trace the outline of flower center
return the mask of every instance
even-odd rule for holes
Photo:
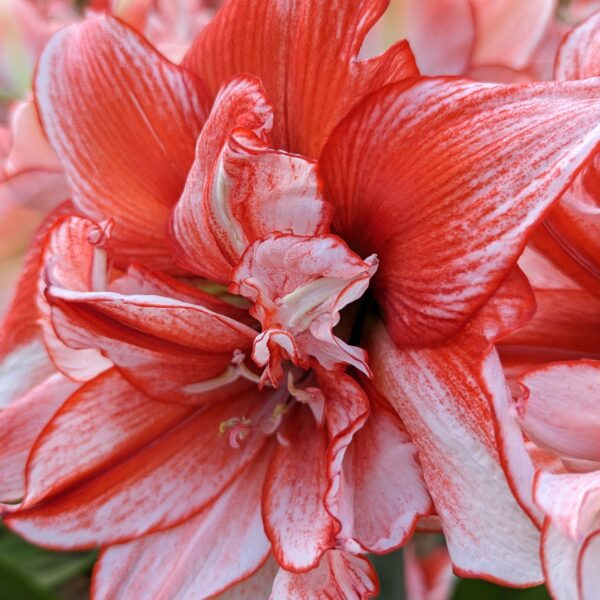
[[[327,370],[351,365],[369,375],[366,353],[362,349],[349,345],[334,335],[333,329],[340,320],[340,311],[350,303],[360,298],[368,287],[370,279],[377,270],[378,261],[374,255],[363,260],[351,251],[340,238],[332,235],[324,235],[308,237],[277,233],[257,241],[247,249],[233,273],[230,291],[246,297],[253,305],[249,312],[262,324],[262,331],[255,339],[252,358],[259,367],[264,367],[261,384],[268,380],[276,388],[284,374],[283,364],[287,361],[307,371],[314,360]]]
[[[299,402],[305,404],[310,408],[319,428],[323,423],[324,415],[325,397],[319,388],[314,385],[315,377],[313,372],[307,373],[293,366],[285,365],[286,385],[282,385],[275,389],[265,390],[265,401],[261,403],[255,414],[251,415],[234,416],[222,422],[219,427],[220,436],[227,434],[229,442],[233,448],[238,448],[243,440],[253,431],[261,432],[266,435],[277,434],[280,442],[286,444],[285,440],[280,436],[279,428],[294,403]]]

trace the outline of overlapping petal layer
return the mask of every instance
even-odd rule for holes
[[[342,458],[337,489],[333,485],[328,492],[333,496],[328,506],[331,513],[341,521],[341,530],[338,536],[346,547],[356,549],[356,544],[364,551],[380,553],[387,552],[404,544],[413,532],[418,518],[432,511],[431,501],[423,480],[421,469],[416,456],[416,449],[398,418],[389,407],[381,405],[376,391],[369,385],[369,395],[371,399],[369,418],[354,435]]]
[[[182,296],[184,285],[162,277],[158,289],[149,276],[141,291],[152,293],[135,293],[139,278],[134,270],[116,280],[117,288],[129,293],[110,292],[107,271],[107,233],[90,220],[72,217],[59,222],[50,233],[44,258],[48,265],[45,318],[42,322],[50,354],[59,368],[72,377],[86,380],[115,364],[127,379],[153,397],[188,402],[193,401],[195,392],[187,390],[187,386],[219,377],[225,373],[233,360],[236,351],[249,350],[255,335],[255,330],[225,314],[221,314],[203,306],[206,296],[191,289]],[[223,303],[215,299],[207,302],[214,308],[219,308]]]
[[[274,123],[273,140],[275,146],[316,159],[333,128],[357,102],[369,93],[392,81],[398,81],[418,74],[412,54],[406,42],[400,42],[383,55],[367,61],[359,61],[357,57],[366,34],[387,7],[387,0],[334,0],[324,3],[318,0],[258,0],[250,2],[228,2],[199,36],[183,63],[200,76],[214,98],[222,85],[237,73],[250,73],[259,77],[274,108]]]
[[[115,218],[114,243],[120,260],[134,259],[155,267],[174,269],[165,239],[165,230],[170,208],[180,196],[192,160],[195,141],[208,113],[208,99],[199,80],[189,72],[168,62],[138,34],[114,18],[100,17],[62,30],[51,39],[40,61],[35,84],[36,100],[44,128],[66,171],[77,206],[89,216],[98,220]]]
[[[273,110],[258,79],[248,76],[238,76],[231,80],[220,92],[196,145],[196,155],[181,198],[173,213],[171,224],[171,242],[179,263],[187,269],[223,284],[230,283],[230,273],[247,247],[255,241],[274,231],[290,231],[300,235],[314,235],[325,230],[330,221],[330,209],[321,199],[322,191],[316,166],[312,161],[270,148],[268,143],[273,125]]]
[[[181,408],[181,418],[175,423],[169,420],[150,421],[148,427],[155,428],[153,432],[141,431],[135,442],[141,444],[135,452],[129,446],[127,454],[116,442],[114,457],[110,443],[100,445],[96,450],[105,456],[92,458],[95,472],[71,481],[68,488],[41,504],[15,511],[5,519],[7,525],[35,543],[55,548],[85,548],[127,541],[180,523],[214,502],[237,477],[256,457],[264,445],[265,437],[259,433],[246,439],[242,448],[233,448],[226,437],[219,435],[221,424],[231,418],[243,414],[251,416],[260,404],[255,390],[223,402],[216,402],[206,409],[197,409],[189,414],[188,409]],[[95,423],[97,439],[120,438],[119,428],[130,421],[129,414],[108,408],[104,412],[106,419]],[[82,409],[78,403],[93,403],[95,398],[89,391],[81,395],[64,412],[57,415],[55,425],[66,428],[77,427]],[[58,488],[65,474],[64,468],[55,472]],[[150,413],[154,410],[154,403],[148,399],[144,408]],[[51,479],[53,472],[44,468],[43,475]],[[120,396],[120,403],[128,402],[128,393]],[[102,385],[102,379],[96,379],[94,385]]]
[[[561,456],[600,462],[600,403],[600,361],[582,360],[569,362],[553,363],[527,373],[520,381],[527,391],[525,398],[521,401],[519,413],[522,427],[530,438],[539,446]]]
[[[58,409],[79,385],[58,374],[51,376],[2,411],[0,422],[0,438],[2,442],[0,446],[0,500],[5,502],[20,500],[25,495],[25,467],[32,447],[40,434]]]
[[[570,361],[588,357],[600,359],[600,300],[585,290],[556,288],[558,289],[536,289],[535,293],[537,308],[534,317],[527,325],[501,341],[498,347],[505,373],[513,386],[513,392],[519,397],[522,393],[517,382],[520,376],[531,369],[548,362],[559,361]]]
[[[365,101],[338,127],[325,147],[321,163],[328,199],[337,208],[333,227],[359,254],[377,253],[381,264],[373,287],[385,314],[386,324],[396,343],[424,345],[440,341],[457,332],[497,288],[515,262],[533,228],[587,160],[600,139],[598,90],[600,79],[581,82],[510,87],[431,79],[411,84],[391,84]]]
[[[489,344],[525,322],[533,310],[520,276],[515,275],[481,313],[455,341],[430,349],[399,349],[381,324],[371,333],[369,345],[375,384],[399,414],[417,448],[426,483],[440,517],[455,571],[514,585],[530,585],[542,580],[537,550],[540,535],[527,513],[535,515],[530,496],[533,468],[527,456],[523,441],[508,413],[508,401],[505,382],[494,351],[489,352]],[[488,519],[486,507],[494,505],[494,520]]]
[[[263,529],[260,508],[261,488],[270,452],[263,452],[262,456],[252,465],[246,468],[213,504],[181,525],[145,537],[128,543],[113,546],[103,552],[95,570],[93,587],[96,600],[124,600],[137,597],[192,599],[212,597],[249,576],[260,567],[268,555],[270,546]],[[164,569],[165,553],[177,559],[173,568]],[[268,597],[258,594],[244,596],[248,598]],[[271,575],[269,591],[273,580]]]
[[[308,408],[298,407],[287,423],[283,435],[287,442],[276,447],[266,475],[262,506],[265,529],[273,547],[274,556],[282,567],[297,572],[307,571],[317,566],[324,552],[333,546],[338,528],[337,523],[326,510],[323,501],[327,486],[326,472],[327,460],[327,439],[324,431],[318,429]]]

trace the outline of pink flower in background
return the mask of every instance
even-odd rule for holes
[[[420,71],[426,75],[465,75],[483,81],[515,82],[551,79],[554,55],[561,38],[569,30],[569,25],[557,17],[558,0],[393,0],[389,12],[367,41],[367,53],[381,51],[398,35],[407,38],[415,55]]]
[[[36,62],[45,44],[51,35],[62,26],[71,22],[78,17],[74,2],[62,0],[48,2],[23,0],[3,0],[0,4],[0,101],[3,105],[7,100],[26,97],[30,89],[31,79]]]
[[[600,9],[600,0],[571,0],[564,10],[565,15],[570,22],[576,24],[587,18]]]
[[[207,0],[188,0],[184,2],[165,0],[94,0],[88,4],[86,9],[79,9],[75,0],[3,0],[0,4],[0,103],[12,99],[25,99],[30,91],[33,71],[43,48],[52,34],[62,27],[85,18],[87,12],[108,11],[147,34],[152,41],[174,58],[180,57],[200,30],[210,19],[218,3]]]
[[[557,268],[594,294],[600,295],[600,152],[596,152],[574,183],[561,199],[534,239],[534,244]],[[600,76],[600,10],[570,32],[564,39],[558,51],[555,64],[555,79],[560,80],[576,80]]]
[[[70,196],[70,192],[59,161],[42,132],[33,103],[24,102],[14,105],[10,118],[10,126],[3,129],[3,147],[0,162],[0,259],[2,263],[0,270],[0,288],[4,295],[10,291],[15,276],[22,265],[23,255],[29,244],[34,232],[48,213],[61,202]],[[3,309],[8,298],[2,297],[0,301]]]

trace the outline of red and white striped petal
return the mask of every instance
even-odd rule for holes
[[[225,284],[229,283],[229,272],[249,245],[273,231],[291,231],[299,235],[313,235],[325,231],[330,221],[330,208],[322,199],[322,186],[314,162],[284,152],[271,149],[267,141],[272,125],[272,110],[265,97],[259,81],[249,76],[237,76],[222,89],[198,141],[195,160],[189,175],[184,192],[173,214],[172,225],[172,242],[181,265],[208,278]]]
[[[600,461],[600,361],[582,360],[559,363],[552,363],[525,374],[520,381],[526,389],[526,396],[518,403],[518,412],[521,425],[529,438],[539,446],[561,456],[592,461]]]
[[[360,104],[334,131],[319,160],[328,198],[337,208],[333,226],[361,256],[376,252],[381,263],[374,287],[375,295],[383,309],[393,339],[400,344],[422,345],[441,341],[457,333],[494,292],[515,263],[533,229],[573,179],[600,141],[600,78],[577,82],[505,86],[441,79],[432,79],[389,85]]]
[[[534,486],[534,498],[536,502],[552,522],[558,528],[572,540],[580,541],[588,534],[600,512],[600,469],[586,473],[550,473],[541,471],[536,474]]]
[[[190,408],[152,401],[122,378],[116,370],[111,369],[78,389],[59,409],[52,417],[36,441],[27,463],[27,491],[23,503],[24,507],[32,506],[45,498],[55,496],[60,492],[114,465],[172,429],[192,413]]]
[[[230,352],[237,348],[248,348],[257,334],[250,327],[198,305],[179,301],[161,296],[143,295],[123,295],[113,292],[81,292],[50,286],[47,292],[49,298],[59,306],[64,303],[74,307],[93,311],[112,321],[163,341],[181,345],[190,349],[218,354]]]
[[[236,367],[236,348],[229,348],[227,352],[215,352],[199,350],[154,338],[110,320],[93,311],[79,309],[75,306],[65,303],[52,307],[52,322],[62,341],[71,352],[78,352],[92,348],[111,358],[110,365],[115,364],[125,379],[152,398],[163,401],[187,404],[202,404],[215,400],[213,392],[223,392],[227,398],[232,389],[241,390],[248,386],[248,381],[240,378],[240,371]],[[62,368],[61,355],[55,354],[58,363]]]
[[[270,544],[264,532],[261,515],[261,494],[264,475],[270,454],[264,452],[254,463],[247,467],[211,506],[177,526],[127,543],[109,547],[102,553],[94,574],[93,591],[95,600],[127,600],[133,598],[176,598],[180,600],[189,600],[212,597],[252,575],[266,560],[270,551]],[[165,569],[165,556],[169,556],[169,567]],[[245,596],[256,598],[261,596]]]
[[[0,489],[0,499],[4,502],[20,500],[25,495],[25,466],[31,450],[37,438],[57,410],[76,389],[79,385],[58,374],[49,377],[18,400],[0,412]]]
[[[525,322],[531,313],[531,304],[522,287],[523,281],[518,277],[506,283],[504,290],[480,314],[455,341],[430,349],[402,349],[396,346],[382,325],[370,332],[369,348],[375,384],[396,410],[417,448],[426,483],[440,517],[456,572],[516,585],[531,585],[542,580],[538,554],[539,532],[527,514],[535,515],[530,496],[533,468],[516,425],[508,413],[508,394],[497,356],[488,350],[489,343]],[[495,509],[493,522],[487,517],[487,507],[493,505]]]
[[[600,12],[596,12],[569,32],[565,37],[556,55],[554,77],[558,80],[568,80],[583,79],[600,75]]]
[[[374,569],[367,559],[350,553],[337,550],[330,550],[324,554],[318,566],[304,574],[280,569],[274,581],[270,600],[277,600],[285,598],[303,599],[322,598],[342,598],[346,600],[364,600],[375,597],[379,592],[379,583]]]
[[[344,520],[341,515],[333,514],[341,520],[342,526],[339,536],[347,544],[352,541],[358,544],[362,551],[378,553],[388,552],[404,544],[413,532],[419,517],[430,514],[432,510],[432,503],[424,483],[421,467],[417,460],[416,449],[396,415],[373,400],[373,394],[370,389],[371,409],[368,421],[354,436],[344,458],[342,487],[347,513],[351,520]]]
[[[504,472],[494,430],[495,417],[473,371],[473,366],[455,349],[429,350],[398,350],[381,326],[374,334],[370,351],[375,378],[379,387],[398,412],[418,450],[426,484],[441,519],[455,571],[466,576],[475,576],[515,585],[531,585],[542,580],[537,554],[539,535],[536,528],[519,505]],[[494,505],[494,520],[488,518],[488,506]]]
[[[582,600],[593,600],[597,595],[600,588],[600,573],[598,569],[598,564],[600,564],[600,530],[596,530],[586,538],[581,547],[578,558],[577,573],[578,588]]]
[[[170,242],[174,255],[181,266],[215,281],[228,284],[231,267],[212,230],[213,204],[226,216],[228,206],[219,206],[217,201],[224,202],[223,193],[219,196],[219,183],[215,173],[219,166],[219,156],[233,130],[237,128],[254,133],[260,138],[266,139],[272,127],[273,119],[272,110],[259,80],[250,76],[240,76],[232,79],[219,91],[205,125],[200,134],[195,147],[195,158],[192,164],[181,196],[173,211],[170,222]]]
[[[167,528],[182,522],[213,502],[255,458],[263,447],[265,439],[260,433],[247,437],[240,448],[233,448],[226,437],[218,434],[223,423],[234,417],[249,416],[261,405],[258,392],[253,391],[196,411],[149,444],[135,452],[121,457],[95,476],[84,480],[38,506],[12,513],[4,520],[8,526],[32,542],[52,548],[68,549],[85,548],[128,541],[150,532]],[[110,431],[112,422],[96,423],[97,437],[104,426]]]
[[[42,272],[37,282],[37,306],[40,316],[40,324],[46,348],[51,359],[59,370],[73,380],[84,382],[92,379],[102,372],[110,368],[112,364],[98,349],[91,346],[77,348],[69,347],[60,336],[52,317],[52,307],[48,293],[49,287],[53,285],[63,286],[79,291],[102,289],[106,286],[107,274],[107,260],[105,250],[95,242],[105,237],[105,232],[101,227],[91,221],[75,216],[65,216],[56,222],[49,231],[44,244],[41,258]]]
[[[569,537],[548,519],[544,524],[542,539],[541,553],[546,586],[554,598],[562,600],[581,600],[577,588],[577,562],[578,542]]]
[[[327,469],[327,439],[324,429],[318,429],[309,408],[299,405],[288,418],[282,438],[286,443],[281,443],[276,447],[266,475],[263,493],[262,509],[265,529],[273,547],[273,553],[277,561],[283,568],[296,572],[306,571],[315,568],[326,551],[334,546],[338,525],[325,509],[324,499],[328,484],[326,473]]]
[[[237,130],[232,134],[223,150],[220,176],[229,188],[226,208],[237,225],[242,243],[238,240],[230,253],[237,261],[248,245],[274,231],[290,231],[297,235],[316,235],[327,231],[331,220],[331,207],[322,199],[322,183],[319,176],[316,162],[283,151],[273,150],[257,136],[249,132]],[[230,222],[221,216],[220,224],[224,231]]]
[[[386,0],[334,0],[324,3],[319,0],[291,3],[284,0],[235,0],[226,4],[202,32],[184,60],[184,64],[196,72],[207,85],[213,97],[225,82],[238,73],[249,73],[260,78],[275,111],[273,146],[313,158],[317,157],[331,130],[361,98],[387,83],[418,75],[412,54],[406,42],[396,44],[382,56],[366,61],[357,60],[365,35],[387,8]]]
[[[355,379],[344,373],[320,369],[316,369],[318,387],[324,396],[324,423],[329,439],[327,454],[327,475],[329,483],[324,502],[328,512],[340,523],[340,530],[338,534],[338,547],[356,550],[356,545],[352,539],[352,529],[354,521],[354,513],[352,503],[352,490],[347,488],[343,468],[346,461],[345,457],[358,431],[365,426],[370,413],[369,400],[365,392]]]
[[[186,70],[170,63],[136,32],[119,21],[106,15],[60,30],[47,44],[39,63],[35,84],[35,98],[47,136],[63,164],[78,207],[90,217],[99,220],[115,218],[114,244],[121,263],[134,259],[157,267],[174,268],[165,240],[165,230],[170,208],[181,194],[194,154],[195,141],[207,115],[208,100],[198,79]]]

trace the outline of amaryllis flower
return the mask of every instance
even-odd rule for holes
[[[600,79],[509,87],[451,79],[421,79],[406,42],[367,62],[357,59],[365,34],[385,9],[385,1],[230,0],[199,36],[180,67],[169,62],[133,29],[108,16],[62,30],[48,44],[38,66],[34,96],[48,140],[64,165],[74,204],[62,204],[40,230],[2,341],[7,409],[1,415],[0,483],[7,526],[35,543],[58,549],[103,547],[92,585],[95,598],[209,597],[227,591],[240,597],[296,598],[325,593],[337,598],[368,598],[378,591],[375,575],[363,553],[389,551],[407,542],[420,517],[438,514],[456,572],[522,586],[541,582],[538,511],[531,499],[532,465],[519,431],[509,414],[509,397],[494,342],[529,321],[534,309],[530,288],[515,263],[532,231],[589,158],[600,138]],[[22,372],[31,354],[40,367]]]

